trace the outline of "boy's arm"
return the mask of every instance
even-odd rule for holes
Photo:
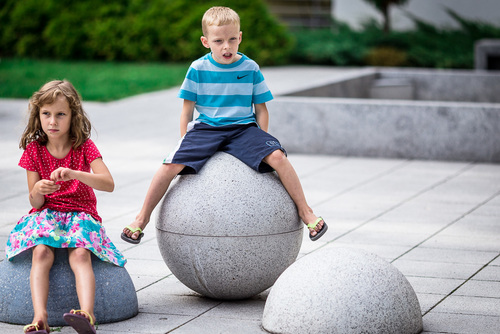
[[[260,103],[262,104],[256,104],[254,105],[257,123],[261,129],[267,132],[268,130],[269,119],[269,115],[267,107],[265,103]]]
[[[184,99],[181,115],[180,120],[180,129],[181,137],[182,137],[186,134],[187,130],[188,123],[192,121],[193,117],[195,102],[193,101],[188,100]]]

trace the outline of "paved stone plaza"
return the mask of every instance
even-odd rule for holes
[[[299,174],[309,203],[318,215],[323,216],[329,225],[328,233],[317,242],[310,242],[305,230],[300,257],[325,248],[356,248],[371,252],[389,261],[404,274],[414,288],[420,303],[425,333],[500,333],[500,164],[392,159],[371,159],[356,157],[308,155],[290,153],[289,158]],[[100,325],[97,332],[102,334],[137,333],[162,333],[189,334],[235,333],[244,334],[265,333],[260,324],[268,291],[243,301],[220,301],[201,297],[186,287],[173,276],[161,257],[157,244],[155,220],[146,228],[143,240],[138,246],[125,243],[120,238],[121,229],[131,222],[141,205],[152,176],[165,156],[174,148],[179,138],[179,118],[182,101],[176,97],[177,88],[107,103],[86,102],[84,106],[92,121],[94,130],[93,137],[115,179],[115,191],[111,193],[97,192],[98,208],[109,236],[128,259],[126,267],[134,283],[139,303],[139,315],[126,321]],[[29,211],[25,171],[17,165],[22,152],[17,148],[28,100],[3,99],[0,103],[0,256],[4,260],[4,248],[8,234],[20,217]],[[329,77],[349,73],[357,69],[288,67],[263,69],[263,73],[275,96]],[[23,326],[0,323],[0,333],[22,333]],[[322,287],[316,282],[307,282],[312,289]],[[61,333],[74,333],[70,327],[63,327]],[[272,101],[268,105],[272,112]]]

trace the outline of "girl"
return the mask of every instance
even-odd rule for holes
[[[72,310],[64,315],[64,319],[79,333],[95,333],[94,322],[95,279],[91,259],[91,252],[104,261],[123,267],[126,261],[107,236],[96,209],[96,199],[93,189],[112,192],[114,188],[114,181],[97,148],[90,138],[91,125],[82,107],[80,96],[69,81],[50,81],[43,86],[30,98],[28,123],[20,141],[20,148],[25,149],[18,165],[26,169],[30,203],[32,208],[29,214],[22,217],[9,236],[6,249],[6,255],[9,260],[24,250],[32,249],[32,264],[30,276],[30,283],[34,313],[33,323],[24,327],[24,333],[46,333],[51,332],[48,323],[47,304],[49,289],[49,272],[54,261],[54,248],[67,248],[70,266],[75,276],[76,287],[80,310]]]

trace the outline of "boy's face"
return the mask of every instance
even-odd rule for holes
[[[211,49],[212,55],[215,61],[221,64],[230,64],[239,60],[242,56],[237,54],[239,45],[242,39],[242,33],[239,29],[239,26],[235,24],[228,24],[230,25],[214,26],[207,26],[207,36],[202,36],[201,41],[204,47]]]

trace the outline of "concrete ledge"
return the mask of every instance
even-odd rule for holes
[[[349,99],[302,97],[279,97],[268,105],[271,117],[270,132],[279,139],[283,146],[291,153],[324,154],[371,157],[469,161],[492,162],[500,162],[500,105],[492,103],[468,103]]]
[[[327,82],[323,81],[308,87],[298,87],[294,92],[288,92],[283,95],[290,96],[342,98],[367,99],[379,98],[371,93],[372,89],[385,82],[396,82],[405,86],[411,85],[411,94],[401,94],[397,97],[397,92],[393,92],[391,98],[425,101],[469,102],[480,103],[500,103],[500,96],[497,91],[500,84],[500,75],[495,73],[465,70],[442,70],[385,68],[381,69],[369,68],[365,70],[334,78]]]
[[[475,68],[479,70],[500,70],[500,39],[483,39],[475,42]]]
[[[388,80],[406,80],[412,83],[414,94],[412,99],[418,101],[464,102],[479,103],[500,103],[500,94],[498,94],[498,88],[500,85],[500,75],[494,73],[465,70],[440,70],[418,69],[384,69],[379,71],[378,77]]]
[[[370,90],[370,98],[375,99],[397,99],[414,100],[414,86],[411,80],[403,78],[384,78],[375,80]]]
[[[335,77],[328,80],[319,80],[313,84],[309,83],[308,85],[299,85],[292,91],[282,94],[287,96],[328,97],[351,98],[370,98],[370,88],[378,76],[376,68],[368,68],[343,75],[336,75]]]

